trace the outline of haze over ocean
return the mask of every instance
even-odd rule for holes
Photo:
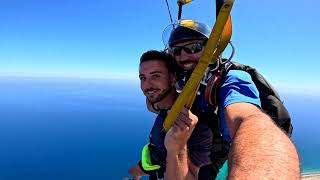
[[[112,179],[116,180],[128,176],[127,169],[140,159],[140,150],[148,140],[148,133],[153,123],[155,115],[146,111],[144,97],[139,88],[139,83],[132,81],[123,81],[88,79],[35,78],[0,77],[0,179],[13,180],[26,180],[83,179]],[[320,158],[317,154],[320,147],[320,143],[318,139],[320,135],[317,109],[320,98],[290,94],[281,94],[292,116],[294,127],[293,140],[298,148],[302,162],[302,167],[304,172],[320,170]]]

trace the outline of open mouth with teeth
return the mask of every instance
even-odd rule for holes
[[[197,64],[197,62],[189,61],[187,62],[180,63],[184,69],[189,70],[194,68]]]
[[[145,91],[145,95],[151,97],[152,97],[157,93],[158,89],[155,89],[151,90]]]

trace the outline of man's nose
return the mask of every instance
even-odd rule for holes
[[[143,81],[141,85],[143,91],[144,91],[151,88],[153,85],[152,81],[148,79],[145,79],[144,83]]]
[[[184,61],[189,59],[188,54],[183,50],[181,50],[181,52],[180,56],[176,57],[178,61]]]

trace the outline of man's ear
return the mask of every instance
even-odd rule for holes
[[[170,73],[171,86],[175,86],[177,79],[176,74],[174,73]]]

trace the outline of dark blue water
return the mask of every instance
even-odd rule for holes
[[[307,173],[316,171],[320,171],[320,120],[320,111],[319,107],[320,101],[320,95],[313,96],[299,95],[292,95],[284,94],[283,98],[288,109],[291,115],[294,125],[294,129],[292,139],[297,146],[300,157],[302,163],[301,167],[302,167],[304,173]]]
[[[147,111],[145,107],[145,99],[140,91],[138,83],[126,81],[63,79],[33,78],[0,78],[0,180],[57,180],[72,179],[83,180],[92,179],[96,180],[103,179],[117,180],[127,176],[127,170],[139,160],[141,149],[148,140],[148,132],[152,125],[155,116]],[[298,147],[304,171],[320,170],[320,156],[317,154],[320,148],[320,139],[319,122],[318,105],[320,98],[302,96],[286,95],[284,98],[294,121],[294,131],[293,140]]]
[[[143,96],[140,92],[138,84],[127,82],[80,80],[42,79],[11,79],[0,79],[0,179],[14,179],[18,180],[31,179],[119,179],[127,174],[127,169],[137,161],[140,154],[140,149],[148,140],[148,134],[154,115],[147,113]]]

